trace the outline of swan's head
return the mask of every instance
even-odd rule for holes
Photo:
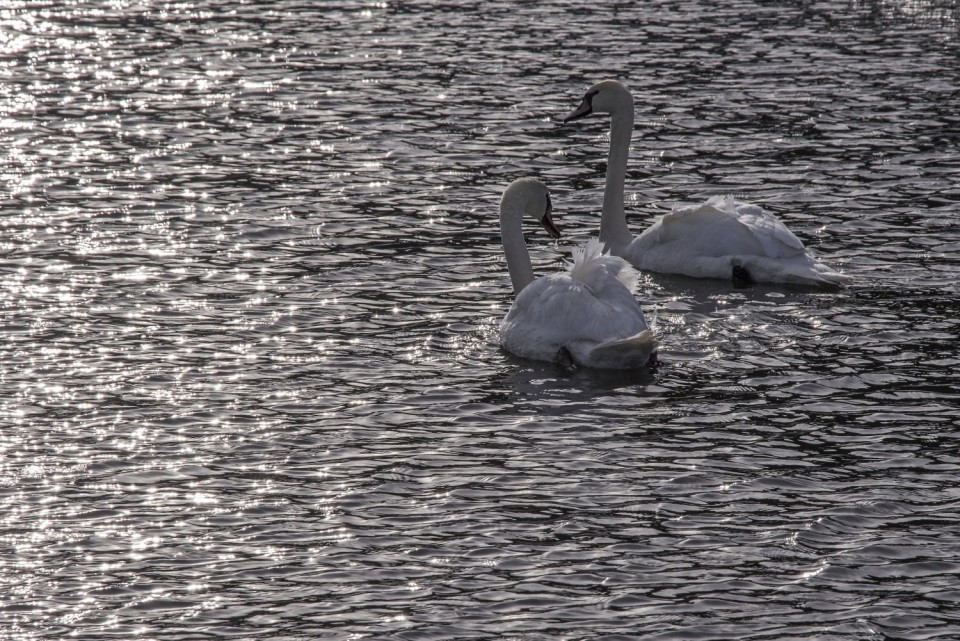
[[[580,105],[564,117],[563,122],[566,123],[583,118],[593,113],[608,113],[612,114],[627,110],[632,114],[633,108],[633,97],[629,90],[622,84],[615,80],[605,80],[594,85],[587,91]]]
[[[548,188],[540,181],[533,178],[522,178],[515,181],[504,191],[501,201],[501,212],[510,209],[520,210],[523,214],[532,216],[543,226],[551,237],[555,239],[560,238],[560,232],[554,223],[552,217],[552,204]]]

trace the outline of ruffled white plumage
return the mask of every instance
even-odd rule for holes
[[[636,271],[624,259],[606,254],[603,245],[598,239],[591,239],[585,244],[573,249],[573,263],[568,263],[570,276],[586,285],[595,293],[615,281],[621,283],[631,294],[635,294],[638,280]]]
[[[838,286],[850,281],[849,277],[816,260],[806,249],[801,241],[777,218],[756,205],[737,201],[731,196],[714,196],[702,204],[678,209],[663,216],[640,235],[632,240],[623,252],[624,257],[639,269],[704,278],[730,278],[733,266],[744,268],[754,281],[817,286]]]
[[[501,325],[501,343],[505,349],[521,357],[554,362],[566,351],[575,364],[588,367],[619,369],[639,368],[648,364],[656,346],[656,341],[633,294],[636,287],[636,273],[623,259],[605,254],[599,241],[593,239],[584,247],[574,250],[574,260],[567,272],[540,277],[521,291]]]

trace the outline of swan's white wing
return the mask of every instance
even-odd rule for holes
[[[637,303],[624,288],[620,288],[625,296],[606,300],[598,299],[586,285],[563,273],[537,279],[521,292],[503,321],[501,328],[503,341],[516,347],[509,350],[524,356],[532,349],[549,356],[546,360],[552,360],[558,350],[575,341],[587,341],[598,345],[612,338],[627,338],[648,328]]]
[[[663,216],[631,243],[624,253],[632,264],[641,269],[699,277],[730,279],[734,265],[744,267],[755,281],[816,285],[840,285],[850,279],[817,261],[807,252],[802,243],[780,220],[758,206],[739,202],[728,196],[711,198],[703,204],[677,209]]]
[[[567,273],[539,278],[522,290],[501,325],[501,342],[505,349],[522,357],[548,361],[555,361],[562,349],[568,350],[577,364],[592,367],[627,368],[645,366],[656,344],[635,298],[619,279],[621,259],[605,256],[595,256],[591,261],[572,266],[588,283]]]
[[[805,250],[802,242],[777,218],[756,205],[735,202],[731,197],[714,197],[699,205],[679,208],[663,216],[639,237],[651,244],[672,244],[684,254],[707,256],[754,255],[778,258],[802,254]]]
[[[772,258],[794,256],[805,251],[803,243],[775,216],[756,205],[737,201],[728,196],[710,198],[707,203],[708,206],[713,205],[718,211],[722,211],[731,221],[735,221],[748,229],[760,244],[763,250],[762,254]]]

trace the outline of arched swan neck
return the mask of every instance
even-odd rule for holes
[[[631,237],[626,221],[624,207],[624,182],[634,121],[632,104],[611,114],[610,147],[606,175],[606,183],[603,200],[600,237],[601,241],[616,253],[631,242]]]
[[[501,237],[508,269],[512,282],[515,296],[519,294],[522,290],[534,280],[534,274],[531,262],[522,231],[523,210],[519,203],[510,199],[501,204],[500,222]]]

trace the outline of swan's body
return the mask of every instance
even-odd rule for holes
[[[580,106],[563,119],[567,122],[595,113],[611,113],[611,138],[602,211],[600,238],[613,254],[625,258],[638,269],[703,278],[735,278],[739,280],[821,286],[840,286],[850,278],[816,260],[806,249],[801,241],[774,216],[755,205],[737,201],[728,196],[712,198],[700,205],[676,209],[658,220],[638,237],[634,237],[627,226],[624,210],[624,181],[634,118],[633,97],[620,82],[608,80],[595,85],[588,90]]]
[[[634,296],[636,273],[623,259],[603,254],[601,242],[595,240],[574,251],[574,262],[566,272],[534,279],[528,252],[522,236],[522,218],[525,212],[539,219],[553,235],[559,235],[550,217],[549,195],[541,182],[531,179],[520,179],[509,186],[502,197],[500,214],[501,233],[508,267],[517,297],[500,326],[501,345],[508,351],[524,358],[554,362],[567,360],[584,367],[626,369],[645,367],[650,361],[657,344]]]
[[[733,278],[739,281],[821,286],[838,286],[850,279],[810,256],[802,243],[780,220],[758,206],[737,201],[729,196],[714,196],[701,205],[676,209],[663,216],[626,246],[623,256],[638,268],[663,273],[671,273],[700,278]]]

